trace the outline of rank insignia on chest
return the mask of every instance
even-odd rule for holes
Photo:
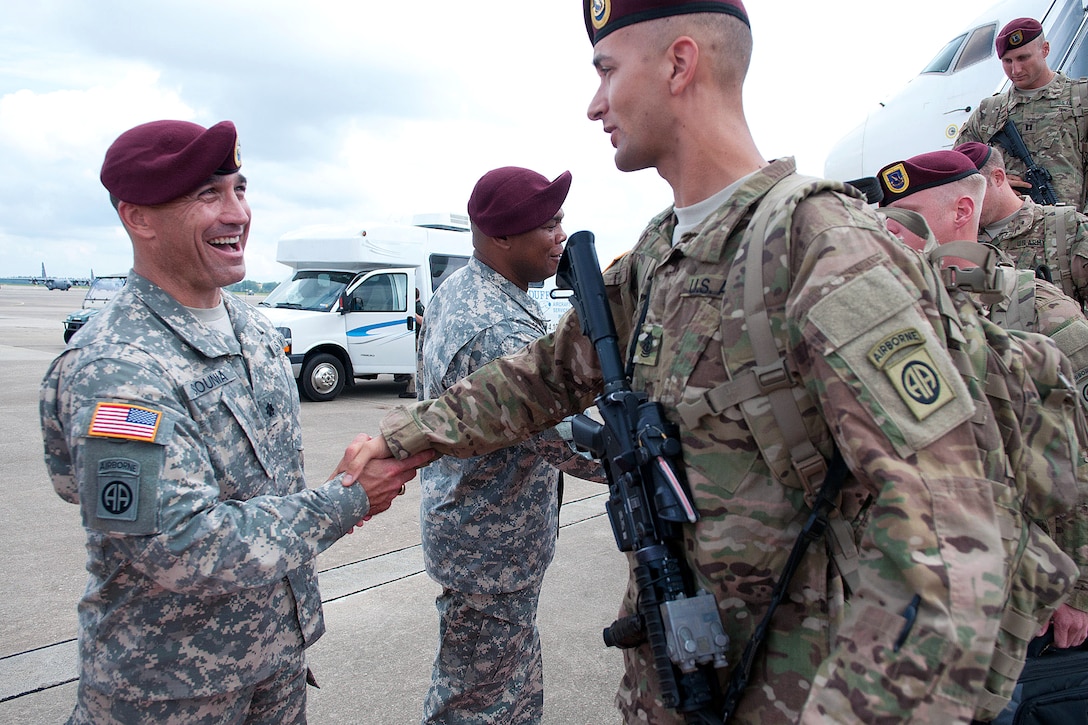
[[[127,404],[99,402],[93,414],[87,436],[153,442],[162,419],[162,411]]]
[[[634,354],[634,363],[642,365],[653,366],[657,365],[662,338],[662,329],[660,325],[652,324],[645,324],[639,332]]]

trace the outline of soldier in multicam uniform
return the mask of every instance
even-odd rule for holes
[[[967,173],[979,169],[980,153],[989,148],[981,144],[969,144],[965,150],[932,152],[889,164],[880,170],[878,177],[884,196],[881,205],[918,211],[926,218],[939,244],[976,239],[962,239],[966,232],[979,237],[979,221],[985,214],[986,196],[991,188],[980,173]],[[1078,381],[1088,382],[1088,321],[1077,303],[1053,284],[1037,277],[1034,264],[1029,262],[1014,272],[1002,276],[1004,283],[1000,298],[982,300],[984,315],[1005,329],[1037,333],[1052,338],[1070,361]],[[888,182],[890,172],[899,169],[905,170],[906,186]],[[973,217],[955,213],[957,204],[970,203]],[[927,185],[919,182],[921,176],[930,176],[948,173]],[[966,177],[975,184],[962,189],[952,185]],[[958,168],[966,175],[957,179],[945,169]],[[970,168],[963,165],[953,153],[959,153],[970,161]],[[1014,261],[1003,253],[998,256],[1006,265],[1012,266]]]
[[[746,290],[763,297],[775,336],[786,341],[788,378],[807,432],[825,460],[837,444],[852,472],[844,484],[837,515],[853,525],[857,548],[849,591],[827,545],[812,548],[802,562],[774,619],[737,714],[738,723],[969,721],[992,656],[1004,597],[1004,559],[987,460],[975,432],[988,418],[985,399],[972,397],[943,344],[942,325],[922,267],[860,199],[831,191],[805,197],[789,220],[768,227],[766,252],[749,261],[746,229],[751,213],[776,183],[795,174],[793,160],[763,161],[744,119],[741,94],[752,45],[746,12],[739,0],[586,0],[584,12],[601,83],[588,112],[610,134],[621,171],[656,168],[673,189],[675,204],[652,221],[636,247],[606,271],[609,299],[622,343],[632,352],[632,386],[662,403],[669,418],[679,425],[687,476],[701,520],[685,527],[687,561],[699,586],[716,595],[734,665],[760,619],[798,531],[810,513],[806,498],[820,482],[782,446],[762,446],[764,429],[775,429],[765,394],[695,416],[679,416],[680,405],[694,404],[729,380],[755,378],[754,354],[743,302]],[[485,367],[437,399],[391,413],[382,423],[383,436],[350,447],[339,468],[354,471],[370,457],[432,449],[458,456],[477,455],[502,447],[590,405],[602,381],[593,349],[569,313],[555,333]],[[628,722],[683,722],[682,716],[663,707],[646,645],[625,652],[626,672],[616,702]],[[760,289],[744,285],[744,268],[751,262],[772,275]],[[631,586],[623,607],[632,612],[637,594]]]
[[[1059,202],[1087,212],[1086,170],[1088,166],[1088,110],[1088,79],[1069,79],[1063,73],[1052,71],[1047,64],[1050,47],[1044,36],[1041,24],[1032,18],[1018,18],[1008,23],[997,36],[995,45],[1005,73],[1013,85],[1008,91],[983,99],[959,131],[956,145],[971,141],[989,143],[1010,119],[1014,121],[1035,164],[1050,172],[1055,193]],[[1006,158],[1012,186],[1031,188],[1022,178],[1026,167],[1021,160],[1011,156]]]
[[[1073,502],[1047,515],[1033,507],[1031,490],[1021,491],[1021,501],[1007,501],[1005,509],[1022,510],[1029,524],[1029,559],[1017,564],[1015,557],[1024,549],[1019,529],[1003,528],[1010,561],[1010,603],[1005,609],[1031,615],[1020,628],[1003,624],[987,693],[980,701],[979,720],[992,720],[1008,699],[1036,628],[1030,620],[1037,618],[1054,626],[1056,644],[1061,647],[1077,646],[1085,641],[1088,631],[1088,559],[1078,549],[1088,522],[1072,512],[1083,511],[1085,501]],[[975,267],[974,260],[954,256],[988,249],[992,259],[1001,259],[993,249],[979,245],[976,240],[988,184],[978,170],[975,144],[964,152],[947,150],[932,152],[888,164],[877,173],[883,194],[882,208],[913,211],[924,217],[935,240],[951,257],[938,252],[917,235],[906,232],[894,218],[887,224],[910,247],[927,254],[938,265],[946,262],[964,270]],[[1007,330],[1044,334],[1052,339],[1080,376],[1088,365],[1088,322],[1076,304],[1053,285],[1036,278],[1033,270],[1016,270],[1007,259],[1004,269],[985,268],[988,291],[973,293],[977,312]],[[1077,562],[1081,573],[1071,591],[1070,601],[1057,605],[1063,591],[1060,585],[1044,591],[1048,573]],[[1030,525],[1035,519],[1058,538],[1057,542]],[[959,273],[944,275],[952,282]],[[1030,342],[1030,338],[1017,336],[1021,342]],[[1053,552],[1055,544],[1064,554]],[[1043,479],[1055,475],[1048,470]]]
[[[1011,257],[1017,267],[1035,272],[1045,265],[1050,278],[1065,295],[1074,299],[1083,307],[1088,300],[1088,218],[1073,207],[1038,205],[1027,196],[1021,196],[1008,183],[1003,153],[1000,149],[976,142],[967,142],[953,149],[968,156],[986,180],[986,188],[979,225],[978,241],[991,244]]]
[[[544,573],[553,556],[558,526],[558,466],[578,476],[604,480],[598,463],[578,455],[554,429],[515,445],[471,459],[443,458],[422,470],[421,531],[426,570],[444,589],[435,602],[440,615],[439,639],[430,688],[424,703],[423,723],[539,723],[543,716],[543,673],[536,613]],[[494,358],[514,353],[546,333],[546,316],[527,292],[529,285],[554,276],[566,237],[561,226],[563,205],[572,179],[568,171],[551,182],[533,170],[505,166],[485,174],[477,183],[467,204],[475,252],[466,266],[449,277],[433,295],[420,336],[420,383],[423,394],[432,399]]]
[[[40,409],[47,467],[57,494],[80,507],[87,536],[89,584],[79,606],[80,681],[72,723],[304,723],[307,679],[303,650],[325,631],[313,559],[363,519],[385,510],[428,457],[359,472],[357,486],[349,475],[309,490],[304,483],[298,397],[278,332],[256,310],[219,288],[242,280],[250,217],[234,125],[226,120],[208,129],[184,121],[156,121],[122,133],[107,152],[100,176],[133,244],[134,264],[125,289],[82,330],[51,366],[42,384]]]

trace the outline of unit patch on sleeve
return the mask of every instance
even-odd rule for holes
[[[89,426],[88,435],[93,437],[112,438],[150,442],[154,442],[162,417],[162,412],[138,406],[118,403],[105,403],[99,402],[96,407]]]
[[[888,366],[885,371],[900,397],[920,422],[947,403],[956,397],[951,388],[942,377],[925,347],[920,347],[909,355]]]
[[[139,509],[140,462],[127,458],[109,458],[98,460],[98,483],[96,507],[96,516],[100,519],[110,519],[126,521],[136,521]]]

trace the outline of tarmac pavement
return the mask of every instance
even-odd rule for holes
[[[50,361],[64,348],[61,320],[81,303],[85,290],[50,291],[42,287],[3,285],[0,296],[0,497],[0,723],[62,723],[71,711],[76,695],[76,604],[86,583],[84,540],[78,508],[56,497],[44,468],[38,418],[38,387]],[[428,683],[438,628],[434,600],[440,589],[424,572],[419,542],[418,489],[409,483],[408,492],[389,509],[321,555],[317,561],[328,632],[307,654],[321,690],[310,689],[308,715],[314,725],[347,723],[416,724]],[[568,477],[556,557],[545,578],[538,620],[544,651],[546,725],[570,725],[620,722],[612,700],[622,669],[620,652],[603,647],[600,630],[613,620],[627,579],[626,561],[616,549],[604,508],[605,487]],[[382,415],[397,404],[402,385],[385,378],[363,382],[329,403],[301,403],[307,477],[316,484],[326,479],[339,460],[345,446],[357,432],[375,433]]]

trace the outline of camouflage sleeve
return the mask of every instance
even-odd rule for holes
[[[569,442],[560,436],[556,429],[552,428],[532,437],[527,443],[530,448],[554,466],[564,472],[585,480],[600,483],[608,483],[602,467],[599,461],[580,455]]]
[[[525,326],[515,325],[513,330],[508,326],[500,329],[493,326],[485,328],[475,335],[459,349],[450,362],[443,380],[443,388],[450,388],[462,379],[469,376],[495,358],[516,353],[538,338],[539,334]]]
[[[381,431],[393,454],[401,458],[432,448],[443,454],[465,457],[484,454],[512,444],[555,425],[565,417],[586,410],[603,388],[596,352],[581,330],[575,311],[571,310],[561,319],[555,332],[536,340],[515,355],[498,358],[453,386],[437,399],[394,409],[381,422]],[[613,263],[603,274],[619,340],[629,340],[637,293],[636,254],[628,253]]]
[[[1004,558],[992,494],[971,425],[975,407],[946,350],[940,343],[938,312],[925,289],[923,272],[864,210],[837,202],[799,206],[794,218],[795,256],[800,256],[787,310],[787,323],[800,374],[814,396],[852,473],[872,494],[868,524],[859,534],[859,585],[850,598],[828,656],[819,667],[803,716],[804,722],[969,721],[993,651],[1004,594]]]
[[[1075,384],[1079,392],[1078,397],[1082,404],[1088,405],[1085,394],[1088,389],[1088,322],[1078,305],[1053,285],[1037,279],[1035,300],[1040,332],[1053,340],[1072,365]],[[1082,463],[1079,469],[1078,481],[1081,499],[1072,512],[1050,519],[1047,523],[1047,529],[1061,550],[1073,558],[1080,570],[1081,574],[1067,603],[1083,611],[1088,611],[1088,464]],[[1085,459],[1087,442],[1081,435],[1081,460]]]
[[[595,353],[587,339],[582,335],[575,315],[568,312],[555,332],[537,340],[516,354],[495,359],[468,377],[459,381],[437,399],[394,409],[381,422],[381,431],[393,453],[401,458],[432,448],[444,454],[466,457],[492,452],[554,426],[567,415],[583,411],[591,404],[600,386]]]
[[[1088,380],[1088,322],[1079,305],[1054,285],[1043,280],[1035,280],[1035,296],[1034,301],[1038,325],[1038,332],[1052,339],[1061,351],[1069,360],[1073,370],[1074,382],[1082,394],[1080,399],[1088,406],[1088,400],[1084,399],[1083,389]]]
[[[175,398],[166,372],[151,361],[108,360],[108,376],[104,363],[60,369],[55,405],[58,420],[69,422],[64,428],[65,441],[72,454],[72,470],[77,482],[85,527],[100,532],[133,567],[169,591],[218,595],[273,583],[316,556],[351,529],[367,512],[370,504],[361,486],[343,487],[337,478],[319,487],[285,495],[258,495],[246,500],[221,500],[217,476],[237,474],[216,472],[198,424]],[[136,406],[161,413],[162,419],[153,441],[129,441],[87,436],[97,402]],[[140,504],[128,521],[102,511],[101,471],[103,461],[135,461],[130,488]],[[226,453],[229,461],[256,462],[245,450]],[[236,442],[242,449],[250,444],[244,440]]]
[[[1047,528],[1059,548],[1073,559],[1081,573],[1067,602],[1071,606],[1082,611],[1088,611],[1088,503],[1081,503],[1072,511],[1065,515],[1059,516],[1047,522]],[[1087,487],[1082,473],[1080,483],[1082,491]],[[1082,502],[1088,501],[1088,495],[1082,497]]]
[[[1088,300],[1088,217],[1083,214],[1076,214],[1077,226],[1070,252],[1071,275],[1075,291],[1079,300]]]
[[[981,123],[980,119],[981,107],[981,103],[971,114],[967,120],[960,128],[956,139],[953,145],[957,145],[968,142],[974,142],[987,143],[988,139],[981,138]]]

